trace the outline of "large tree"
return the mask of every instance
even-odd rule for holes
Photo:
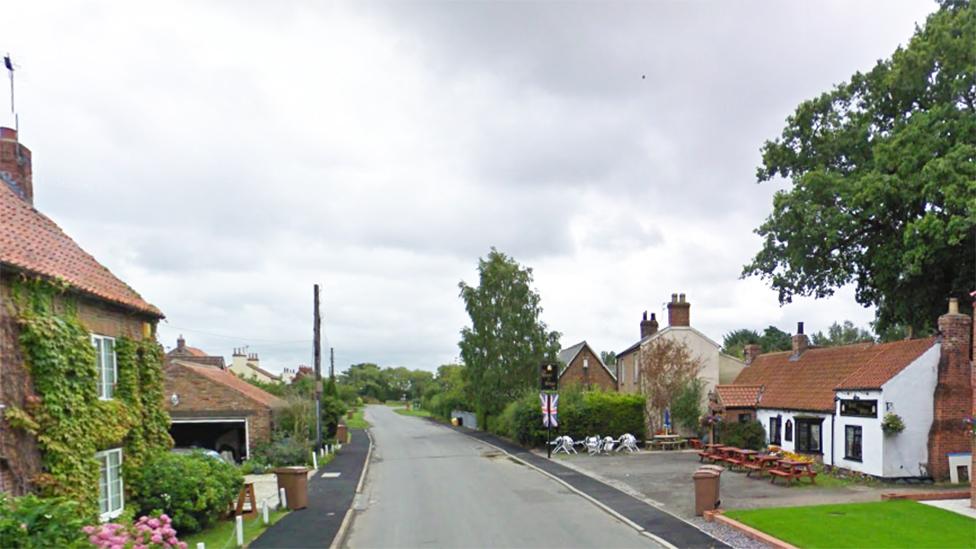
[[[471,321],[471,326],[462,328],[459,345],[469,387],[482,422],[485,417],[499,413],[506,404],[517,398],[528,388],[538,384],[539,365],[544,361],[555,361],[559,346],[559,333],[549,330],[539,317],[542,310],[538,293],[532,287],[532,270],[519,265],[515,260],[492,248],[488,256],[479,260],[479,286],[470,286],[463,281],[459,283],[461,297]]]
[[[812,335],[812,343],[817,346],[836,346],[864,342],[873,342],[875,339],[871,332],[865,329],[857,327],[850,320],[845,320],[842,324],[835,322],[829,327],[827,333],[819,332]]]
[[[666,407],[672,406],[694,381],[703,367],[702,359],[697,356],[681,341],[666,337],[658,337],[639,350],[638,359],[640,390],[645,395],[646,417],[649,435],[655,432],[663,426],[663,412]]]
[[[769,280],[784,304],[795,295],[825,297],[846,284],[855,284],[857,301],[865,306],[876,306],[876,329],[880,331],[899,323],[918,331],[934,324],[949,296],[959,297],[968,311],[971,305],[968,293],[976,280],[976,46],[976,5],[968,1],[944,0],[907,43],[866,73],[856,72],[849,81],[797,107],[779,138],[765,143],[757,178],[762,182],[781,176],[793,182],[791,188],[775,193],[772,213],[756,231],[764,240],[762,249],[744,269],[744,275],[758,275]]]

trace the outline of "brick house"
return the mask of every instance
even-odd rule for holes
[[[597,386],[608,391],[615,391],[617,383],[615,373],[602,361],[585,340],[561,351],[557,354],[561,365],[559,376],[559,385],[579,384],[588,389]]]
[[[178,338],[176,347],[166,353],[166,360],[182,359],[199,364],[205,364],[221,368],[225,368],[225,361],[223,356],[212,356],[200,349],[195,347],[187,346],[184,338],[181,334]]]
[[[0,127],[0,413],[7,409],[24,409],[44,398],[37,394],[19,340],[20,329],[13,301],[14,286],[20,280],[38,279],[59,282],[67,289],[53,300],[57,309],[73,306],[81,325],[91,334],[91,340],[97,351],[98,378],[90,381],[98,387],[99,400],[114,400],[118,368],[115,350],[116,339],[124,337],[136,341],[155,339],[156,327],[163,314],[86,252],[53,221],[35,208],[30,151],[19,142],[15,130]],[[0,493],[21,495],[37,488],[35,480],[42,471],[42,453],[35,437],[21,429],[14,429],[4,418],[0,418]],[[103,481],[99,486],[99,500],[103,517],[116,516],[124,507],[121,467],[124,457],[122,447],[103,448],[94,456],[100,464]]]
[[[756,396],[755,415],[767,432],[767,441],[791,451],[812,455],[822,463],[885,479],[929,477],[939,480],[948,479],[948,454],[970,451],[972,443],[961,423],[972,408],[971,318],[959,313],[956,299],[950,300],[949,311],[938,319],[939,336],[877,344],[865,343],[823,348],[811,347],[800,322],[790,351],[760,354],[757,346],[746,346],[746,367],[731,386],[719,386],[716,390],[717,400],[732,411],[729,400],[748,409],[748,401],[735,399],[747,393]],[[904,431],[886,435],[881,426],[887,413],[898,415],[904,424]],[[726,412],[724,420],[731,421],[738,417]]]
[[[247,459],[258,445],[271,442],[276,412],[287,406],[286,402],[238,377],[228,369],[217,366],[192,362],[193,359],[171,358],[164,367],[166,405],[172,419],[171,434],[177,447],[198,447],[211,449],[223,453],[229,452],[236,461]]]

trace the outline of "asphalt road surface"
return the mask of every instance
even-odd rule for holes
[[[548,548],[553,547],[607,548],[612,547],[658,547],[652,541],[550,478],[518,463],[480,441],[419,418],[397,415],[389,406],[367,406],[366,417],[373,425],[371,432],[375,445],[364,491],[355,504],[357,512],[344,545],[351,548],[488,547]]]

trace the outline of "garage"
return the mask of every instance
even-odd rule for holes
[[[240,463],[249,457],[247,449],[249,445],[248,424],[246,419],[200,418],[202,419],[173,418],[170,429],[170,433],[174,441],[174,448],[201,448],[213,450]]]

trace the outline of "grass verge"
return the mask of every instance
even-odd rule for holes
[[[190,548],[194,548],[202,541],[207,549],[229,549],[236,548],[235,519],[220,521],[214,526],[206,530],[181,538]],[[251,519],[244,518],[244,540],[245,546],[263,533],[269,526],[264,525],[259,514]],[[273,525],[290,511],[283,510],[269,512],[270,525]]]
[[[976,520],[948,511],[907,500],[894,500],[878,502],[726,511],[727,516],[802,548],[870,548],[874,549],[895,548],[976,548]]]
[[[345,423],[349,429],[366,429],[372,425],[364,419],[364,410],[361,408],[354,411],[352,418],[346,418]]]
[[[419,409],[395,408],[393,411],[398,414],[406,416],[423,417],[431,417],[432,415],[430,411]]]

